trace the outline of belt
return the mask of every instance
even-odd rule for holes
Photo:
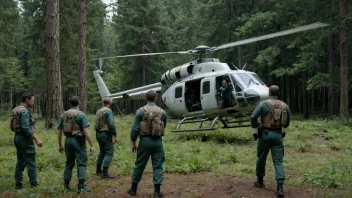
[[[282,128],[262,128],[262,130],[276,131],[282,131]]]
[[[161,137],[158,136],[154,137],[150,135],[140,135],[140,138],[151,137],[149,138],[158,139],[162,137],[160,136]]]

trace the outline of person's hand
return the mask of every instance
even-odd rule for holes
[[[62,153],[64,152],[64,149],[62,145],[60,146],[59,147],[59,152]]]
[[[42,147],[43,145],[42,141],[38,139],[36,139],[35,142],[36,143],[38,147]]]
[[[253,133],[254,142],[255,141],[257,141],[259,137],[257,133]]]
[[[132,151],[134,154],[137,150],[137,148],[134,142],[132,144]]]
[[[90,147],[90,155],[92,156],[94,153],[94,147]]]
[[[116,143],[117,141],[118,143],[118,138],[119,137],[115,136],[113,141]]]
[[[258,128],[254,128],[253,137],[255,141],[257,141],[259,137],[258,132]]]

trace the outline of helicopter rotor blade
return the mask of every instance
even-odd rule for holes
[[[273,38],[287,35],[292,34],[303,31],[329,26],[329,24],[324,23],[320,22],[316,22],[311,24],[295,28],[279,32],[275,33],[273,33],[261,36],[238,41],[226,44],[211,48],[209,51],[215,51],[226,48],[238,46],[255,42],[263,40],[265,40]]]
[[[99,58],[99,60],[104,59],[122,58],[131,57],[146,56],[163,55],[181,54],[189,54],[193,52],[189,50],[190,51],[186,51],[172,52],[167,52],[151,53],[137,54],[125,55],[117,56],[107,57]],[[98,59],[94,59],[92,60],[96,60]]]

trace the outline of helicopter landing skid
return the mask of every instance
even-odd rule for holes
[[[214,127],[214,126],[216,122],[220,117],[221,116],[218,116],[214,118],[202,118],[194,116],[195,117],[187,117],[182,120],[183,121],[178,122],[177,126],[175,130],[172,130],[172,132],[193,132],[204,131],[208,131],[215,130],[219,128],[219,126]],[[181,125],[185,124],[189,124],[192,123],[200,123],[198,128],[196,129],[189,129],[181,130]],[[203,123],[208,121],[212,121],[211,125],[208,127],[203,127]]]
[[[172,130],[172,132],[191,132],[208,131],[215,130],[219,128],[219,126],[214,127],[217,120],[218,122],[218,120],[222,123],[223,127],[220,127],[224,129],[230,128],[234,128],[247,127],[252,125],[247,124],[243,125],[242,123],[248,122],[248,119],[247,119],[232,121],[227,120],[227,118],[224,119],[223,117],[219,116],[211,118],[205,118],[194,116],[192,117],[187,117],[185,118],[181,121],[177,123],[177,126],[175,130]],[[198,128],[194,129],[187,129],[181,130],[181,126],[185,124],[190,124],[193,123],[200,123]],[[203,123],[210,121],[211,121],[211,125],[208,127],[203,127]]]
[[[218,119],[222,122],[223,126],[224,127],[220,127],[225,129],[228,128],[235,128],[248,127],[252,125],[248,124],[242,124],[242,123],[246,123],[246,122],[248,123],[248,121],[247,117],[243,116],[245,117],[240,117],[244,119],[242,119],[234,121],[228,121],[226,117],[225,119],[222,118]]]

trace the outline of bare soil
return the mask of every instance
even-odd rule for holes
[[[178,197],[182,198],[197,197],[209,198],[226,197],[237,198],[272,197],[276,197],[276,181],[265,181],[265,188],[261,189],[254,187],[253,180],[247,177],[237,177],[226,175],[216,176],[212,173],[202,172],[204,173],[186,174],[188,175],[176,174],[164,174],[164,183],[162,186],[162,191],[166,197]],[[87,184],[92,190],[90,193],[80,195],[80,197],[119,197],[123,198],[132,197],[127,192],[131,182],[130,176],[124,176],[114,179],[102,179],[98,177],[90,179]],[[152,181],[152,175],[149,171],[144,174],[138,188],[136,198],[149,197],[153,197],[154,187]],[[284,189],[285,197],[297,197],[301,198],[310,197],[314,197],[314,189],[310,187],[284,185]],[[67,193],[65,197],[77,197],[77,194],[73,193]]]

